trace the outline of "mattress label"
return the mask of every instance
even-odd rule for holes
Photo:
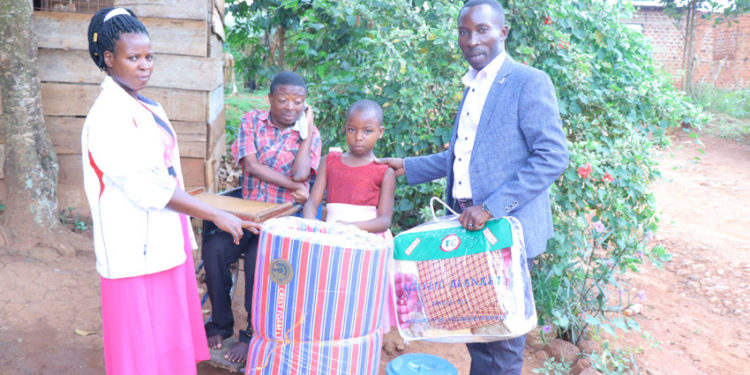
[[[488,251],[496,251],[513,246],[513,234],[509,221],[503,218],[488,221],[482,231],[467,231],[455,219],[455,225],[446,226],[444,222],[424,224],[401,233],[394,238],[394,260],[400,260],[417,261],[447,259],[475,254]]]
[[[290,263],[290,262],[282,258],[278,258],[271,261],[270,266],[270,276],[272,280],[276,283],[280,285],[284,285],[288,284],[291,280],[294,272]]]

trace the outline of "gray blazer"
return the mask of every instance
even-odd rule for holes
[[[480,119],[470,161],[469,174],[474,205],[485,204],[494,217],[515,216],[523,226],[527,257],[531,258],[546,251],[546,242],[553,235],[552,220],[548,188],[568,166],[567,140],[563,131],[553,84],[544,72],[518,63],[507,56],[489,91]],[[446,200],[453,207],[452,187],[453,183],[452,170],[458,120],[457,116],[454,126],[449,149],[443,152],[425,156],[405,158],[404,164],[408,184],[416,184],[447,177]]]

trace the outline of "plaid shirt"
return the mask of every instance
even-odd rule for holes
[[[301,141],[299,133],[289,127],[283,130],[276,127],[269,122],[269,112],[260,110],[254,110],[245,114],[242,118],[237,140],[232,144],[232,152],[235,163],[239,163],[242,158],[250,154],[254,154],[260,163],[286,176],[291,178],[291,169]],[[242,193],[244,198],[258,201],[279,203],[292,202],[294,201],[290,190],[262,180],[245,172]],[[310,166],[312,170],[311,178],[317,169],[320,161],[321,143],[320,133],[317,128],[313,126],[312,138]],[[309,190],[310,179],[306,183]]]

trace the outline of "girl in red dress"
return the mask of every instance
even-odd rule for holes
[[[345,152],[331,152],[321,161],[315,182],[308,199],[303,208],[303,218],[315,218],[317,208],[326,194],[326,221],[353,225],[362,230],[379,234],[392,242],[392,236],[389,230],[393,209],[395,185],[395,172],[385,164],[375,164],[374,146],[384,133],[384,128],[382,124],[383,114],[381,107],[372,100],[360,100],[351,106],[347,114],[347,121],[345,126],[346,138],[349,150]],[[388,332],[391,325],[396,323],[394,306],[390,292],[382,326],[384,332]]]

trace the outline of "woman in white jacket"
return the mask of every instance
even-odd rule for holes
[[[177,143],[174,130],[160,105],[138,94],[144,88],[152,73],[154,57],[148,32],[132,11],[122,8],[106,8],[92,16],[88,32],[89,52],[96,65],[107,73],[101,92],[85,121],[82,133],[84,184],[92,215],[97,270],[101,277],[103,337],[107,374],[196,374],[196,362],[210,358],[204,332],[191,251],[194,241],[187,215],[210,220],[229,233],[238,241],[244,228],[257,232],[258,224],[245,221],[197,200],[184,191]]]

